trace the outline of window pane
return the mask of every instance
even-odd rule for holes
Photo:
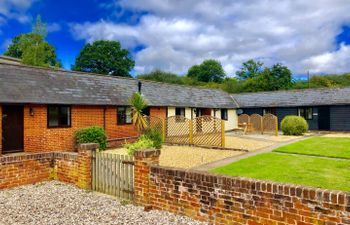
[[[59,107],[59,126],[69,126],[70,124],[70,112],[69,107]]]
[[[125,124],[126,117],[125,112],[126,111],[125,107],[118,107],[117,110],[117,124]]]
[[[307,119],[311,120],[313,116],[312,114],[313,114],[312,108],[307,108],[306,113]]]
[[[132,123],[132,112],[131,107],[127,107],[129,108],[126,108],[126,123]]]
[[[185,117],[185,108],[176,108],[176,116],[181,116]]]
[[[221,119],[224,120],[228,120],[227,109],[221,109]]]
[[[58,120],[59,112],[59,108],[55,106],[49,106],[48,109],[48,125],[51,127],[58,126],[59,124],[59,118]]]

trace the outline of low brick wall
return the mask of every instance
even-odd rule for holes
[[[91,187],[91,159],[92,161],[91,151],[97,148],[97,144],[88,144],[79,146],[77,153],[69,152],[57,152],[35,153],[20,155],[6,155],[0,156],[0,189],[8,188],[50,180],[52,179],[74,184],[81,188],[90,189]]]
[[[171,168],[166,168],[155,165],[157,153],[153,154],[147,152],[147,155],[135,157],[135,198],[138,204],[142,204],[149,209],[155,209],[169,211],[177,214],[186,215],[199,220],[208,221],[215,224],[248,224],[252,225],[265,224],[292,224],[305,225],[318,224],[331,225],[350,224],[350,194],[342,192],[325,190],[256,180],[216,175],[194,171],[182,170]]]

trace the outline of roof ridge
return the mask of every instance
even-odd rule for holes
[[[37,66],[18,64],[12,64],[4,62],[0,62],[0,65],[15,66],[15,67],[28,68],[42,70],[58,72],[68,73],[76,75],[86,75],[93,76],[102,77],[110,79],[119,79],[130,80],[146,82],[150,83],[154,83],[171,86],[176,86],[189,88],[193,89],[210,90],[215,90],[220,91],[229,95],[230,94],[220,89],[214,88],[202,87],[198,86],[194,86],[183,84],[176,84],[157,81],[140,79],[139,78],[129,77],[113,76],[102,74],[78,71],[68,70],[60,68],[56,68],[50,67],[49,68]]]
[[[285,92],[283,93],[292,92],[305,92],[312,91],[329,90],[333,90],[346,89],[350,89],[350,86],[347,86],[343,87],[324,87],[316,88],[298,89],[282,90],[268,91],[250,92],[235,93],[229,94],[232,96],[239,95],[243,95],[260,94],[267,94],[276,93],[280,93]]]

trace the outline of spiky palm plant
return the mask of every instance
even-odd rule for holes
[[[147,103],[145,99],[143,98],[141,94],[136,92],[132,96],[129,100],[130,106],[131,104],[133,119],[133,123],[139,131],[142,131],[146,129],[148,125],[146,119],[143,117],[142,110],[146,108],[147,107]]]

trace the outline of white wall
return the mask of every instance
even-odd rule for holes
[[[168,117],[175,116],[176,112],[175,107],[168,107]],[[185,117],[189,119],[191,119],[191,108],[185,108]]]
[[[225,131],[228,131],[234,129],[238,127],[238,117],[235,109],[228,109],[228,119],[229,120],[225,121]],[[220,109],[216,109],[216,117],[221,119],[221,111]],[[214,116],[214,112],[212,112],[212,116]]]
[[[235,109],[228,109],[228,119],[229,120],[225,121],[225,129],[226,131],[234,129],[238,127],[238,117]],[[194,109],[189,108],[185,108],[185,117],[189,119],[191,119],[191,116],[192,112],[190,112]],[[173,116],[175,116],[175,107],[168,107],[168,117]],[[216,109],[216,117],[221,119],[221,111],[220,109]],[[211,110],[211,115],[214,116],[214,109]],[[193,118],[195,118],[195,113],[193,113]]]

